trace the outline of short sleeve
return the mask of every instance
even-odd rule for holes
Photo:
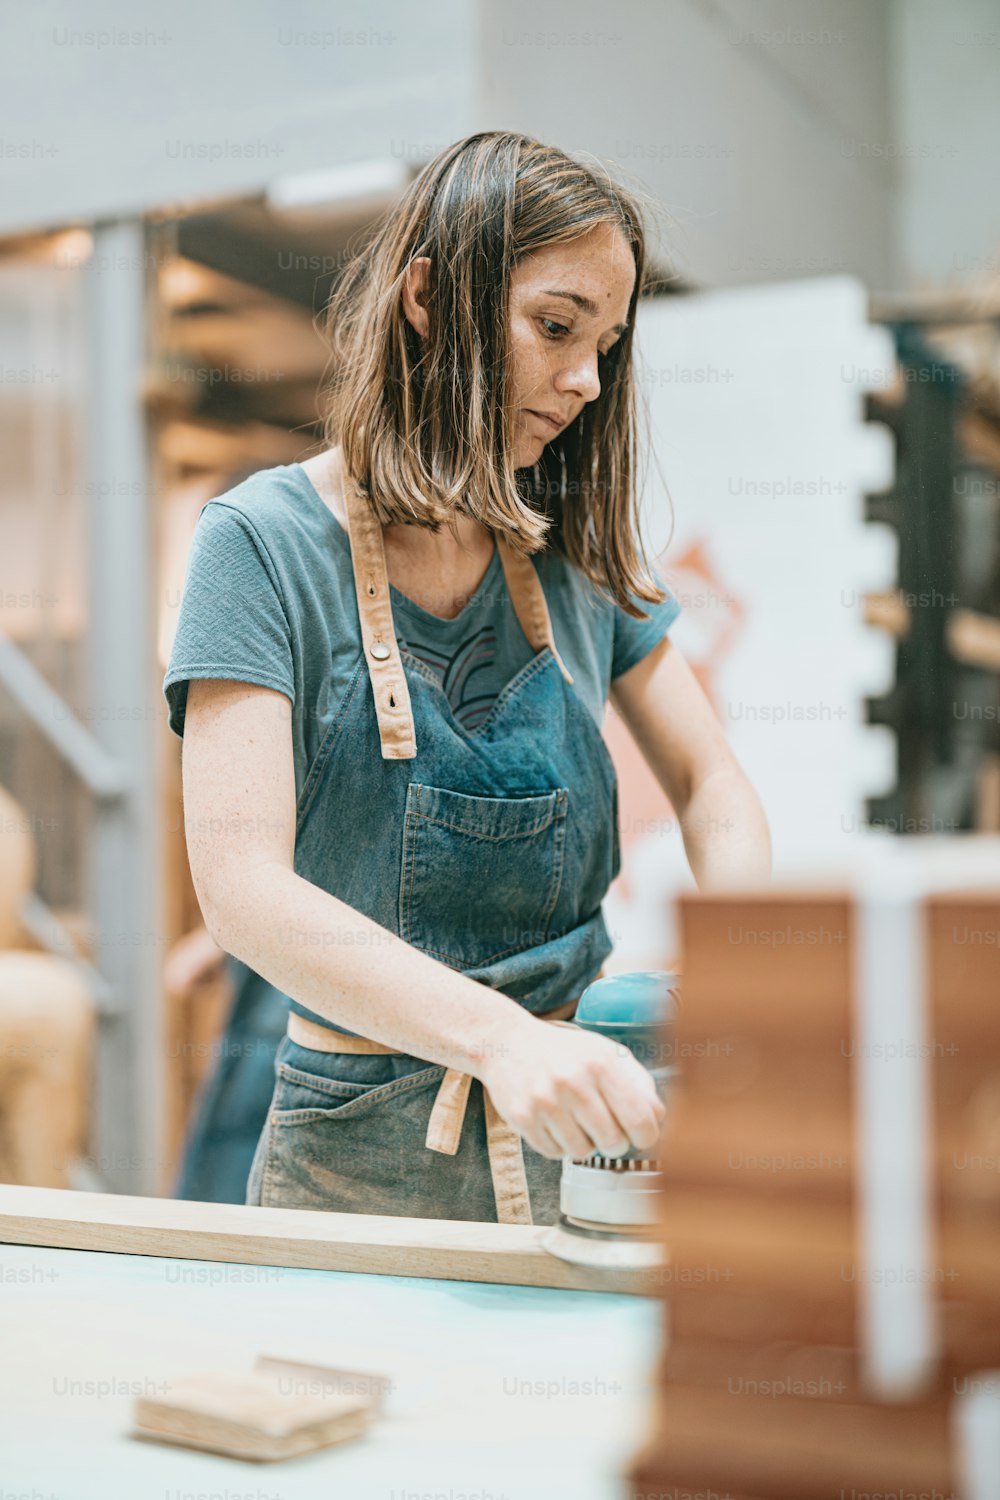
[[[188,681],[195,678],[238,680],[276,689],[295,701],[294,674],[290,628],[272,559],[252,522],[233,506],[210,500],[201,510],[189,550],[177,628],[162,689],[168,705],[168,722],[172,732],[183,737]]]
[[[680,602],[667,586],[659,573],[652,568],[652,575],[658,587],[666,593],[666,598],[658,604],[652,604],[630,593],[631,600],[649,616],[643,620],[629,616],[618,604],[614,604],[614,638],[611,675],[612,680],[622,675],[649,653],[664,638],[681,611]]]

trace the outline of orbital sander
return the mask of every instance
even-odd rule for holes
[[[616,1158],[596,1154],[583,1159],[564,1158],[560,1188],[560,1219],[541,1236],[542,1246],[559,1258],[590,1267],[644,1269],[662,1264],[664,1254],[657,1228],[657,1197],[661,1181],[660,1162],[655,1154],[634,1147]],[[680,978],[676,972],[646,971],[604,977],[593,982],[580,997],[572,1023],[625,1046],[652,1074],[661,1100],[669,1106],[670,1084],[676,1073],[673,1043]]]

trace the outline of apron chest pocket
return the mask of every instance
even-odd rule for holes
[[[535,795],[506,798],[478,796],[412,782],[408,787],[403,832],[399,906],[399,933],[404,940],[454,967],[473,968],[546,941],[562,878],[568,789],[560,788]]]

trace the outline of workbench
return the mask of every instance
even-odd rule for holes
[[[401,1220],[0,1186],[0,1278],[4,1356],[0,1373],[2,1494],[57,1500],[353,1500],[620,1500],[623,1473],[644,1429],[662,1326],[662,1305],[615,1274],[571,1268],[537,1248],[539,1227]],[[162,1393],[171,1379],[202,1371],[249,1373],[259,1353],[385,1374],[392,1382],[383,1410],[364,1437],[307,1457],[259,1465],[129,1437],[135,1396]]]

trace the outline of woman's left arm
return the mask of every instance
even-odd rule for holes
[[[636,664],[613,681],[610,693],[611,706],[622,718],[678,817],[688,861],[699,889],[764,883],[771,874],[771,846],[769,829],[761,803],[729,747],[717,717],[684,657],[667,636]]]

